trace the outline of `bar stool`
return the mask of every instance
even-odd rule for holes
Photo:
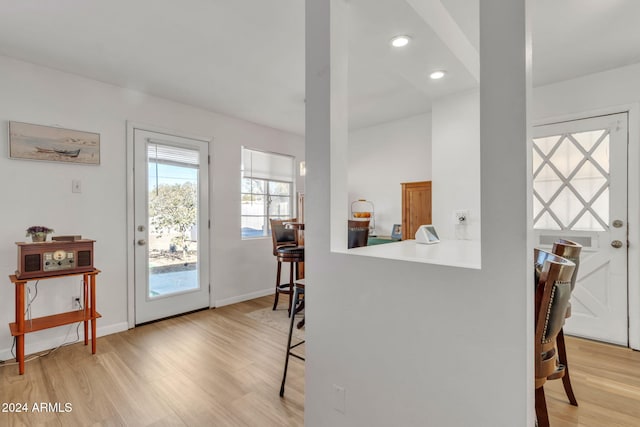
[[[563,382],[563,386],[568,399],[572,406],[579,406],[572,387],[569,371],[569,366],[563,330],[563,327],[559,332],[557,338],[558,361],[559,365],[564,367],[564,375],[560,376],[554,373],[547,378],[550,380],[561,378]],[[575,268],[571,278],[571,290],[573,291],[575,287],[580,261],[580,257],[582,246],[576,242],[565,239],[560,239],[553,243],[552,253],[567,259],[575,264]],[[565,318],[571,317],[571,305],[569,302]]]
[[[283,375],[280,392],[280,397],[284,396],[286,378],[289,360],[289,357],[292,356],[300,360],[305,361],[304,357],[292,352],[292,350],[306,342],[303,340],[291,346],[293,330],[296,314],[297,314],[304,309],[304,297],[305,279],[299,279],[294,283],[293,299],[293,309],[290,315],[290,323],[287,344],[287,350]],[[304,324],[304,316],[303,319],[298,325],[300,329]]]
[[[287,294],[291,296],[293,292],[294,278],[294,263],[296,269],[299,262],[304,262],[304,247],[298,245],[298,235],[296,230],[288,229],[284,226],[284,222],[296,222],[295,218],[291,219],[281,220],[270,219],[271,231],[273,247],[273,253],[277,260],[277,272],[273,310],[276,310],[280,293]],[[282,262],[290,263],[290,273],[289,282],[285,284],[281,283]],[[290,315],[292,303],[291,298],[289,298],[288,312]]]

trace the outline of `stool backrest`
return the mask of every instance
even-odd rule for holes
[[[570,240],[564,239],[558,239],[554,244],[552,249],[552,253],[558,255],[571,261],[575,264],[575,268],[571,280],[571,289],[573,290],[575,287],[576,279],[578,272],[580,261],[580,256],[582,248],[582,245]]]
[[[575,268],[575,264],[568,260],[550,253],[543,263],[535,297],[535,366],[536,388],[542,385],[556,368],[556,338],[563,325],[571,294],[571,277]]]
[[[352,220],[348,220],[348,249],[365,246],[367,245],[369,232],[369,220],[363,221]]]
[[[284,219],[282,220],[270,219],[271,232],[273,247],[273,252],[275,256],[277,248],[284,246],[298,246],[297,231],[293,229],[289,229],[285,227],[284,223],[289,222],[297,222],[296,217],[291,219]]]

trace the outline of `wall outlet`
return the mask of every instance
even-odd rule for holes
[[[469,211],[465,209],[461,209],[459,210],[455,210],[453,214],[453,220],[455,225],[464,225],[468,224],[469,218]]]
[[[78,310],[82,309],[81,297],[79,296],[76,296],[72,297],[72,308],[76,310]]]
[[[346,402],[345,391],[344,387],[339,386],[333,383],[333,405],[335,410],[344,414],[346,410]]]

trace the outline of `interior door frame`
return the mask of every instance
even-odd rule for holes
[[[622,113],[628,113],[628,136],[627,199],[628,245],[627,252],[628,260],[627,264],[628,320],[628,339],[629,347],[635,350],[640,350],[640,261],[640,221],[640,102],[593,110],[589,110],[560,116],[555,116],[533,120],[531,125],[536,126],[583,119],[592,117]],[[532,180],[532,176],[527,179]],[[637,262],[628,262],[633,260]]]
[[[162,133],[170,135],[202,141],[209,144],[209,156],[213,150],[213,138],[190,134],[183,132],[152,125],[131,121],[126,121],[127,158],[126,169],[127,219],[126,223],[127,249],[127,316],[128,328],[132,330],[135,326],[135,245],[134,188],[134,129],[158,133]],[[209,172],[209,193],[207,198],[210,218],[212,213],[211,204],[212,175],[210,167]],[[213,286],[210,286],[209,299],[209,308],[213,307],[213,295],[214,291]],[[211,266],[211,236],[209,236],[209,259],[205,261]],[[212,271],[210,267],[209,276],[209,281],[212,282]]]

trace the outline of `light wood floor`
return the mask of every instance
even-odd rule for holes
[[[588,427],[640,427],[640,352],[629,349],[566,336],[568,360],[571,371],[571,380],[579,407],[571,406],[566,398],[561,380],[548,381],[544,386],[546,395],[551,427],[583,426]]]
[[[267,297],[213,310],[203,311],[139,327],[129,331],[99,338],[97,344],[97,354],[92,356],[89,348],[79,344],[61,348],[48,356],[27,363],[23,377],[17,374],[17,366],[0,366],[0,402],[27,402],[30,410],[35,402],[72,403],[72,413],[21,414],[0,412],[0,426],[26,425],[63,426],[119,425],[136,426],[303,426],[304,380],[304,363],[293,358],[290,363],[285,398],[281,400],[279,393],[285,354],[286,334],[249,318],[245,313],[269,306],[273,300]],[[286,317],[286,306],[282,304],[281,314]]]
[[[0,366],[0,402],[27,402],[31,411],[33,403],[72,403],[71,413],[14,414],[0,412],[0,426],[86,426],[93,425],[118,426],[303,426],[304,380],[304,363],[291,358],[285,400],[278,397],[284,359],[286,334],[249,318],[245,313],[267,307],[272,303],[271,296],[255,300],[167,320],[98,339],[98,353],[94,356],[81,344],[64,347],[46,357],[27,363],[24,377],[17,374],[17,366]],[[568,404],[560,381],[549,381],[545,386],[552,427],[584,426],[589,427],[640,427],[640,353],[623,348],[567,337],[573,386],[580,406],[576,408]]]

